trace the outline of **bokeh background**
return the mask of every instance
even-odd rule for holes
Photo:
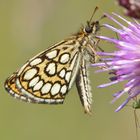
[[[0,140],[41,140],[39,139],[48,140],[92,140],[136,140],[134,114],[134,110],[130,107],[126,107],[118,113],[114,112],[115,108],[126,98],[124,97],[111,106],[110,102],[112,99],[112,94],[121,89],[122,85],[111,86],[105,89],[98,89],[97,86],[103,83],[109,82],[107,74],[104,73],[100,74],[95,74],[95,68],[90,68],[90,77],[93,95],[93,103],[92,107],[93,115],[91,116],[84,114],[75,86],[72,89],[67,96],[64,105],[46,105],[30,104],[16,100],[7,94],[7,93],[4,89],[3,85],[6,78],[20,67],[29,59],[41,51],[45,50],[49,46],[58,42],[72,34],[78,31],[82,24],[85,24],[90,17],[96,5],[99,9],[93,19],[98,19],[102,16],[104,12],[110,13],[113,11],[122,15],[122,9],[116,4],[114,0],[73,0],[69,1],[63,0],[0,0],[0,74]],[[112,44],[100,41],[100,46],[106,51],[110,51],[114,49]],[[115,34],[110,31],[104,29],[99,33],[108,36],[115,36]],[[109,20],[104,19],[99,22],[103,23],[110,22]]]

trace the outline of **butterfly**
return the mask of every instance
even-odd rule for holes
[[[99,21],[92,21],[92,17],[97,9],[96,7],[91,18],[88,22],[86,26],[81,28],[79,32],[64,40],[48,48],[44,51],[38,54],[34,57],[29,60],[18,70],[9,77],[5,82],[5,89],[14,97],[27,102],[45,104],[62,104],[69,90],[70,90],[74,83],[76,83],[77,90],[82,104],[86,113],[91,113],[92,96],[91,91],[90,84],[88,78],[88,72],[87,70],[90,63],[95,63],[97,58],[96,50],[96,46],[99,39],[95,37],[97,33],[100,29]]]

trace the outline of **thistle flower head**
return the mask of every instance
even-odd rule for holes
[[[120,26],[120,29],[114,27],[108,24],[104,24],[105,27],[112,30],[118,34],[119,38],[117,39],[107,37],[103,36],[99,36],[100,39],[106,40],[115,44],[116,49],[118,50],[110,53],[104,52],[98,52],[99,55],[103,57],[103,62],[95,64],[93,64],[94,66],[105,67],[107,68],[99,70],[97,70],[101,72],[105,71],[109,71],[110,77],[111,82],[106,84],[101,85],[98,87],[106,87],[110,85],[116,84],[120,82],[124,81],[127,83],[124,85],[124,89],[114,94],[114,98],[113,102],[115,101],[122,96],[122,95],[127,93],[128,95],[127,99],[116,109],[116,112],[120,110],[132,99],[136,97],[140,94],[140,24],[135,21],[133,22],[128,21],[122,17],[114,13],[112,14],[125,22],[126,22],[127,26],[123,25],[110,15],[106,14],[107,17],[112,20]]]

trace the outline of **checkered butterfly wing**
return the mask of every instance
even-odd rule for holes
[[[75,81],[77,89],[82,104],[84,108],[86,113],[90,113],[91,111],[92,95],[90,90],[90,86],[88,78],[87,67],[90,63],[95,63],[96,59],[96,50],[95,46],[97,45],[98,41],[96,37],[96,32],[100,29],[100,25],[98,21],[91,21],[94,14],[98,7],[96,7],[92,15],[85,28],[82,27],[80,31],[71,37],[47,49],[28,61],[25,65],[6,80],[5,85],[6,90],[13,96],[17,98],[28,102],[39,103],[45,103],[52,104],[63,103],[65,96],[68,92],[72,86]]]
[[[80,46],[79,42],[75,40],[73,38],[60,42],[61,43],[55,45],[31,59],[18,71],[11,76],[11,77],[6,80],[5,86],[9,93],[14,96],[23,100],[40,103],[63,103],[66,93],[68,92],[72,85],[75,79],[79,66],[79,64],[81,57],[79,50],[79,46]]]

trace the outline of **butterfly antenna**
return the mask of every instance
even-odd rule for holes
[[[99,21],[107,17],[106,15],[102,15],[98,20]]]
[[[92,20],[94,15],[95,15],[96,12],[99,8],[96,6],[95,8],[89,21],[90,24]]]

